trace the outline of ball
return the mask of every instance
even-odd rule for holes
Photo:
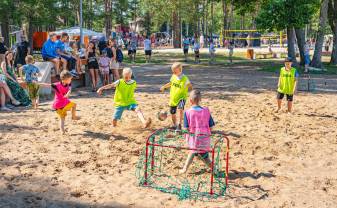
[[[161,121],[167,120],[165,119],[168,117],[168,113],[165,111],[161,111],[157,113],[157,118]]]

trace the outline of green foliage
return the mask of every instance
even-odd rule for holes
[[[320,0],[270,0],[261,5],[261,9],[256,20],[257,26],[258,28],[270,31],[275,30],[281,31],[289,27],[302,28],[309,23],[312,18],[317,12],[320,4]]]

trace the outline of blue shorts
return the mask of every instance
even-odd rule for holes
[[[120,106],[115,108],[115,110],[113,118],[115,120],[120,120],[124,111],[127,110],[129,110],[134,111],[137,107],[139,105],[135,104],[130,104],[132,105],[124,106]]]
[[[75,59],[71,56],[61,55],[59,56],[67,61],[69,61]]]
[[[305,65],[309,65],[311,61],[310,60],[310,55],[305,55],[304,58]]]

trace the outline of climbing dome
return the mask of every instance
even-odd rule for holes
[[[207,150],[209,157],[212,162],[210,168],[196,155],[186,174],[179,174],[179,170],[183,168],[188,155],[191,150],[201,150],[188,148],[185,137],[189,133],[184,131],[181,133],[177,133],[173,130],[167,129],[161,129],[154,132],[147,138],[145,146],[140,155],[139,161],[136,168],[136,176],[140,186],[152,188],[159,190],[163,192],[177,195],[179,200],[183,200],[187,199],[194,200],[204,200],[217,198],[225,195],[228,185],[229,140],[224,134],[216,133],[211,135],[211,148]]]

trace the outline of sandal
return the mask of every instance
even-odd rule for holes
[[[11,100],[11,102],[14,106],[18,106],[22,104],[18,101],[14,99],[15,100]]]
[[[1,106],[0,111],[11,111],[12,109],[6,107],[2,107]]]

